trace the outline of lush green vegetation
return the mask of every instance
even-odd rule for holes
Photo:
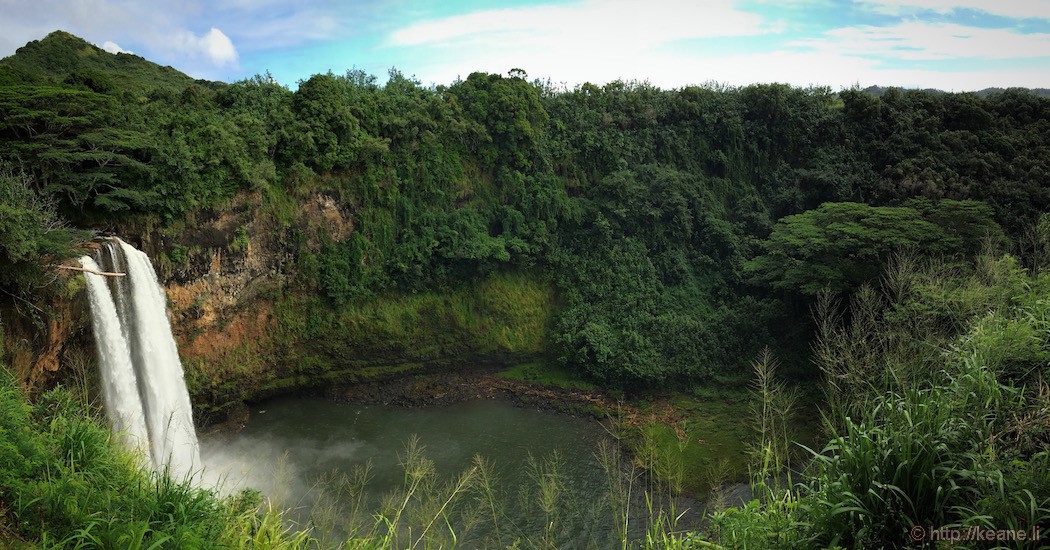
[[[0,164],[0,267],[0,289],[21,314],[31,318],[36,323],[43,323],[46,319],[41,318],[41,309],[32,304],[43,296],[58,290],[54,275],[48,272],[46,266],[48,262],[61,260],[71,256],[73,246],[77,241],[87,238],[88,232],[67,228],[55,211],[54,202],[39,194],[34,188],[31,177],[8,166]]]
[[[1046,382],[1050,369],[1050,326],[1047,321],[1050,273],[1021,270],[1011,256],[980,256],[975,268],[962,270],[941,264],[897,260],[877,291],[867,286],[856,293],[844,311],[824,298],[815,360],[824,372],[827,404],[824,414],[828,444],[803,454],[803,473],[796,486],[764,477],[789,465],[799,465],[797,453],[778,443],[784,430],[766,430],[759,451],[758,485],[766,491],[766,500],[716,514],[707,534],[728,547],[812,548],[834,546],[852,548],[897,547],[931,541],[930,528],[1024,530],[1029,538],[1050,519],[1050,392]],[[784,387],[773,388],[762,401],[783,402]],[[1002,540],[1004,547],[1034,547],[1031,541]],[[919,539],[909,538],[915,525],[926,529]]]
[[[699,411],[716,381],[734,396],[754,377],[754,427],[760,444],[750,449],[756,482],[768,498],[716,515],[703,536],[729,547],[899,547],[911,525],[1025,527],[1048,522],[1048,371],[1050,207],[1050,99],[1017,89],[978,95],[887,89],[878,94],[776,85],[663,89],[622,82],[564,90],[512,76],[476,73],[446,86],[426,87],[393,70],[385,82],[360,72],[314,75],[292,91],[263,75],[233,84],[196,82],[133,56],[111,56],[65,33],[56,33],[0,62],[0,288],[5,306],[36,317],[48,288],[47,268],[84,235],[65,226],[114,229],[156,227],[167,237],[192,235],[186,221],[203,210],[223,210],[245,196],[257,197],[283,250],[281,285],[260,297],[272,310],[273,329],[210,363],[188,365],[191,387],[211,406],[318,381],[347,381],[465,359],[545,362],[512,370],[509,376],[568,386],[575,380],[636,394],[662,394],[686,414],[685,439],[703,439],[717,420],[726,439],[743,430],[740,398]],[[192,541],[280,530],[279,520],[258,518],[247,500],[237,505],[136,471],[129,457],[102,454],[108,445],[102,432],[55,393],[29,406],[7,389],[2,450],[12,473],[0,483],[0,518],[15,518],[14,536],[45,546],[99,536],[114,544]],[[654,450],[647,464],[660,478],[695,488],[699,469],[719,467],[703,446],[681,445],[665,423],[643,423],[638,448]],[[791,441],[812,438],[792,433],[798,379],[825,386],[825,444],[807,454]],[[351,230],[338,234],[297,222],[300,207],[321,196],[346,214]],[[197,252],[192,242],[161,238],[163,265],[188,266]],[[251,231],[241,226],[226,249],[247,250]],[[665,532],[652,534],[661,544],[707,544]],[[789,466],[804,470],[788,485],[777,474]],[[119,525],[98,509],[128,511]],[[97,490],[83,476],[100,477]]]
[[[761,85],[738,88],[691,87],[669,91],[625,82],[560,91],[516,77],[476,74],[447,86],[425,87],[393,71],[384,85],[364,73],[315,75],[291,91],[264,76],[222,87],[164,78],[129,102],[124,94],[146,84],[151,65],[139,59],[96,52],[75,38],[58,32],[5,61],[8,85],[0,87],[2,159],[25,168],[37,192],[77,225],[120,225],[130,219],[176,220],[198,208],[221,206],[238,192],[262,192],[294,252],[297,284],[338,306],[371,296],[456,287],[498,271],[538,269],[548,273],[560,296],[547,348],[558,362],[603,384],[633,387],[740,374],[762,346],[771,345],[788,365],[804,365],[806,327],[786,320],[804,317],[814,294],[825,286],[845,291],[877,277],[879,264],[895,249],[964,257],[1003,228],[1016,241],[1050,204],[1044,186],[1050,101],[1015,89],[986,96],[889,90],[876,97],[862,92]],[[293,224],[288,205],[322,193],[350,214],[354,230],[338,241]],[[75,75],[82,68],[137,84],[101,86]]]
[[[510,379],[523,381],[551,387],[574,390],[598,390],[597,386],[582,379],[574,373],[563,368],[556,364],[542,361],[535,361],[516,365],[499,373],[498,376]]]
[[[934,204],[927,200],[913,200],[900,207],[876,207],[854,203],[826,203],[815,209],[780,219],[763,245],[766,253],[746,263],[745,268],[757,281],[778,289],[815,295],[827,290],[835,292],[855,291],[863,284],[872,282],[872,278],[894,252],[905,251],[940,257],[955,255],[967,257],[979,251],[982,245],[998,242],[1003,234],[992,218],[991,210],[987,205],[974,201],[955,201],[946,199]]]

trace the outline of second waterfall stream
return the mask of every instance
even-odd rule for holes
[[[166,297],[147,254],[116,238],[110,238],[94,257],[84,256],[80,258],[81,265],[90,271],[123,273],[127,276],[104,276],[85,271],[91,310],[92,324],[98,352],[106,411],[115,435],[127,445],[145,451],[158,471],[168,470],[175,479],[183,479],[197,474],[201,468],[199,448],[192,417],[192,410],[181,363],[166,311]]]

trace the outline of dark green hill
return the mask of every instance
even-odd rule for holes
[[[137,94],[143,94],[156,89],[166,89],[180,91],[193,84],[214,87],[222,86],[222,83],[197,80],[169,66],[161,66],[136,55],[123,53],[112,54],[80,38],[63,31],[54,31],[41,40],[32,41],[17,50],[15,54],[0,60],[0,86],[23,84],[52,84],[82,86],[97,92],[107,93],[117,90],[124,90]]]
[[[1012,90],[1028,93],[1037,97],[1050,97],[1050,89],[1044,88],[1033,88],[1013,87],[1009,88],[989,87],[981,90],[972,92],[978,97],[984,98],[994,94],[1003,93],[1007,91]],[[863,91],[876,97],[881,97],[887,90],[894,89],[903,91],[907,88],[892,86],[886,87],[874,85],[863,89]],[[938,89],[932,88],[926,88],[921,91],[933,94],[942,94],[949,93]]]

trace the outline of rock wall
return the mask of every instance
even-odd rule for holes
[[[273,322],[268,313],[270,298],[262,294],[279,295],[287,281],[292,257],[283,242],[289,229],[263,213],[261,196],[244,193],[221,211],[199,211],[163,229],[148,222],[131,222],[114,233],[148,253],[167,294],[173,330],[185,364],[230,363],[230,354],[245,347],[264,348]],[[73,271],[55,271],[59,280],[32,304],[11,300],[0,300],[0,338],[9,365],[27,390],[33,395],[67,379],[86,368],[94,368],[95,361],[88,306],[82,276]],[[294,224],[339,235],[348,233],[352,225],[331,199],[319,197],[304,204]],[[84,253],[90,254],[98,244],[84,243]]]
[[[69,274],[62,274],[60,283],[64,292],[34,304],[22,303],[7,303],[0,310],[0,332],[3,336],[3,350],[9,366],[28,393],[34,395],[54,385],[55,381],[68,373],[83,372],[94,365],[93,352],[86,298],[79,289],[79,277]]]
[[[245,401],[305,387],[340,385],[415,372],[529,360],[541,352],[554,296],[549,283],[528,274],[503,274],[464,284],[462,288],[407,294],[394,293],[336,307],[295,279],[295,250],[318,251],[324,238],[343,241],[354,229],[351,213],[331,197],[317,195],[285,208],[282,221],[260,195],[244,193],[220,211],[200,210],[182,221],[160,228],[144,222],[119,228],[119,236],[148,253],[167,294],[173,330],[179,348],[198,421],[205,423],[220,419]],[[6,329],[5,345],[19,378],[34,392],[95,371],[94,345],[82,276],[66,272],[63,291],[49,303],[44,327],[9,322],[10,315],[2,315]]]

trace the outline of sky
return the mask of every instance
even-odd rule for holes
[[[736,85],[773,82],[841,88],[876,85],[965,91],[1014,86],[1050,88],[1050,0],[510,0],[453,0],[426,2],[395,0],[196,0],[182,1],[122,0],[0,0],[0,57],[10,55],[23,44],[57,30],[65,30],[112,52],[130,52],[197,77],[231,82],[267,72],[290,87],[316,73],[362,70],[383,80],[392,67],[424,84],[449,84],[476,71],[505,74],[514,68],[559,87],[571,88],[584,82],[645,81],[666,89],[709,83]]]

